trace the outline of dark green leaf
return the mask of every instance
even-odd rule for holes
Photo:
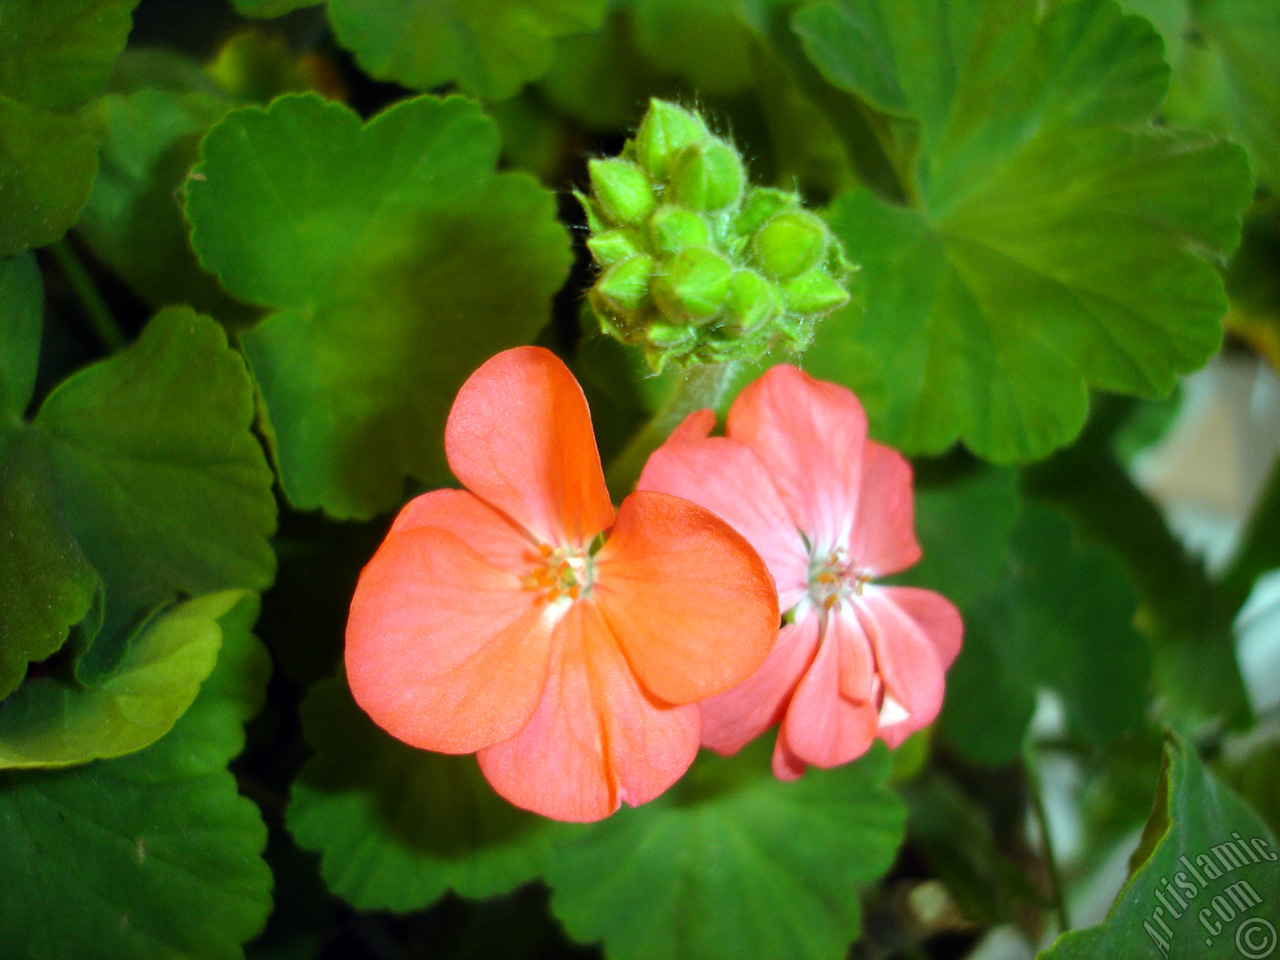
[[[67,111],[82,104],[104,88],[116,57],[123,48],[132,23],[131,13],[139,0],[6,0],[3,12],[3,31],[0,35],[0,94],[46,110]]]
[[[179,955],[197,960],[236,960],[242,956],[239,944],[260,930],[270,907],[271,876],[261,856],[267,830],[254,804],[237,795],[235,781],[224,766],[244,746],[242,725],[261,700],[266,664],[264,651],[248,631],[256,606],[247,600],[222,619],[224,642],[213,674],[205,682],[194,704],[166,736],[139,753],[61,771],[11,771],[0,774],[0,872],[5,878],[5,895],[0,898],[0,942],[11,960],[168,960]]]
[[[467,92],[495,101],[515,94],[523,84],[546,73],[554,56],[554,37],[592,29],[600,24],[605,8],[605,0],[410,0],[329,0],[329,15],[339,43],[353,51],[364,70],[377,79],[393,81],[414,89],[429,89],[454,81]]]
[[[264,18],[279,17],[295,9],[316,4],[320,0],[232,0],[233,6],[241,13],[246,16]]]
[[[950,674],[941,724],[945,737],[970,758],[989,763],[1006,763],[1016,757],[1034,708],[1037,688],[1053,689],[1062,698],[1070,723],[1093,744],[1104,744],[1140,721],[1148,701],[1150,655],[1145,641],[1133,626],[1136,602],[1122,563],[1099,548],[1077,544],[1066,520],[1042,506],[1027,507],[1014,535],[1012,561],[1000,588],[967,611],[965,644]]]
[[[43,291],[39,270],[33,257],[27,256],[0,258],[0,416],[7,418],[22,417],[31,398],[36,376],[42,323]]]
[[[20,689],[0,705],[0,768],[60,767],[130,754],[151,744],[167,733],[191,704],[215,664],[222,636],[217,620],[244,597],[240,591],[228,591],[185,602],[152,620],[129,648],[111,675],[98,686],[86,688],[70,677],[51,674],[27,680]]]
[[[531,339],[549,316],[550,298],[563,280],[569,261],[565,229],[554,220],[554,198],[524,173],[491,174],[498,152],[496,128],[469,100],[423,97],[399,103],[363,126],[347,108],[309,96],[286,96],[264,109],[234,110],[209,133],[187,192],[195,250],[235,296],[280,309],[243,339],[270,416],[283,486],[296,507],[323,507],[335,517],[363,517],[391,507],[401,498],[405,477],[437,481],[444,476],[442,437],[445,417],[458,386],[488,355]]]
[[[986,468],[944,483],[918,485],[916,491],[915,518],[916,532],[923,551],[922,561],[897,578],[903,582],[942,592],[962,610],[993,589],[1005,573],[1009,545],[1020,510],[1017,472],[1012,470]]]
[[[1133,864],[1134,870],[1104,924],[1064,934],[1042,957],[1046,960],[1092,960],[1121,957],[1134,960],[1233,960],[1269,957],[1276,946],[1275,905],[1280,902],[1280,846],[1252,810],[1207,772],[1196,755],[1179,741],[1171,741],[1166,748],[1165,765],[1155,807]]]
[[[890,770],[890,754],[880,747],[859,761],[833,770],[810,769],[798,782],[782,783],[768,773],[769,738],[761,738],[731,759],[704,754],[682,781],[658,799],[635,809],[624,809],[557,849],[548,878],[553,890],[553,910],[574,938],[584,941],[602,940],[611,960],[737,960],[741,958],[815,960],[842,958],[861,927],[856,885],[876,879],[890,866],[903,835],[904,807],[885,784]]]
[[[1237,243],[1240,211],[1252,191],[1243,152],[1231,145],[1149,126],[1167,77],[1158,36],[1141,18],[1122,16],[1113,0],[1074,0],[1053,5],[1041,18],[1024,0],[997,0],[941,6],[924,0],[824,0],[800,11],[795,22],[814,61],[833,83],[913,122],[892,146],[911,207],[893,206],[862,187],[841,197],[830,215],[853,260],[863,264],[867,310],[846,309],[820,327],[812,368],[876,399],[868,411],[884,438],[913,452],[938,452],[960,439],[982,457],[1001,462],[1036,459],[1073,438],[1084,422],[1088,386],[1149,396],[1169,391],[1179,373],[1196,368],[1218,347],[1226,304],[1219,274],[1204,257],[1225,254]]]
[[[0,256],[20,252],[28,247],[45,245],[61,237],[73,223],[88,198],[97,166],[96,141],[84,120],[25,105],[0,94],[0,207],[5,213],[0,219]]]
[[[37,443],[19,437],[0,458],[0,685],[0,700],[10,695],[23,680],[29,661],[39,661],[55,653],[66,639],[70,628],[85,617],[99,591],[99,577],[67,529],[48,488],[47,465]],[[0,716],[8,706],[0,704]]]
[[[321,871],[330,889],[359,909],[420,910],[451,889],[468,897],[486,897],[504,893],[539,876],[545,869],[557,823],[515,808],[495,794],[483,778],[473,757],[429,753],[399,742],[375,726],[354,703],[343,679],[319,684],[302,709],[307,738],[317,752],[296,781],[288,814],[289,827],[300,845],[322,853]]]
[[[271,582],[275,563],[267,539],[274,527],[275,508],[269,468],[250,427],[254,414],[253,390],[241,359],[229,346],[218,324],[185,308],[157,313],[136,343],[118,354],[72,376],[50,394],[34,422],[48,447],[53,481],[67,526],[106,584],[103,632],[76,668],[81,680],[99,680],[123,653],[123,638],[143,613],[181,593],[201,594],[229,588],[262,588]]]
[[[223,320],[244,310],[231,302],[214,278],[201,269],[190,246],[179,192],[196,158],[200,139],[229,106],[226,100],[203,93],[146,89],[127,95],[107,94],[94,105],[92,116],[103,132],[99,173],[77,229],[96,254],[154,306],[186,303]]]

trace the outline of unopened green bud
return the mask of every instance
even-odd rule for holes
[[[682,207],[662,206],[655,212],[650,222],[650,236],[655,248],[664,253],[672,254],[687,247],[707,245],[711,239],[709,227],[702,216]]]
[[[723,258],[704,248],[687,248],[672,258],[665,271],[654,278],[652,294],[660,307],[669,318],[706,318],[717,312],[727,296],[732,268]]]
[[[663,180],[669,175],[674,159],[683,149],[712,137],[701,117],[672,103],[651,98],[649,109],[642,120],[634,141],[636,160],[657,179]]]
[[[625,160],[613,158],[591,160],[588,165],[595,197],[603,214],[617,225],[636,225],[642,222],[652,211],[657,202],[652,182],[646,173],[636,165]]]
[[[648,291],[655,264],[652,257],[642,254],[616,264],[608,269],[590,291],[592,302],[597,311],[615,316],[636,311],[640,308]]]
[[[759,227],[779,213],[797,208],[799,204],[795,194],[771,188],[752,187],[734,219],[734,228],[743,238],[752,236]]]
[[[817,216],[802,210],[777,215],[757,231],[752,244],[755,261],[766,274],[780,280],[790,279],[808,271],[823,262],[827,253],[828,232],[824,223]]]
[[[741,158],[733,147],[717,139],[713,139],[685,148],[677,157],[671,170],[670,187],[679,202],[692,209],[707,212],[719,210],[738,202],[746,185],[746,177]]]
[[[737,328],[741,333],[748,334],[755,331],[775,317],[779,307],[779,301],[773,285],[760,275],[750,270],[737,270],[731,277],[727,311],[736,322]]]
[[[628,228],[621,228],[607,231],[590,236],[587,241],[587,246],[598,264],[604,267],[608,267],[641,254],[643,250],[642,239],[638,231]]]
[[[846,288],[832,278],[821,269],[814,269],[800,275],[782,284],[781,288],[783,300],[788,309],[798,314],[810,316],[820,316],[830,313],[849,302],[850,295]]]

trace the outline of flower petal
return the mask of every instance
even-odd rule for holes
[[[405,505],[394,520],[388,536],[414,529],[428,527],[452,533],[496,567],[510,571],[521,571],[542,562],[536,546],[524,531],[505,516],[468,491],[441,489],[422,494]]]
[[[854,702],[841,694],[842,645],[867,643],[856,624],[842,616],[829,616],[826,621],[826,629],[813,662],[798,686],[778,733],[794,756],[813,766],[830,767],[851,761],[866,751],[874,739],[877,727],[877,709],[873,702]]]
[[[673,707],[660,703],[642,689],[595,602],[581,600],[571,606],[555,632],[556,657],[540,705],[528,724],[513,738],[478,752],[482,771],[497,791],[515,805],[558,820],[583,822],[602,819],[623,803],[638,805],[656,797],[678,779],[691,764],[698,749],[699,709],[693,705]]]
[[[845,544],[856,512],[866,430],[866,416],[857,398],[846,388],[814,379],[791,365],[777,365],[744,389],[732,405],[727,422],[727,435],[750,446],[763,464],[798,526],[808,534],[815,550],[828,550]]]
[[[650,692],[670,704],[688,703],[726,690],[752,675],[772,649],[779,626],[778,602],[773,580],[763,562],[743,537],[709,511],[687,500],[657,492],[638,492],[623,501],[616,524],[596,557],[594,597],[634,671]]]
[[[782,781],[792,781],[798,779],[805,771],[808,765],[793,753],[788,746],[780,731],[775,742],[771,766],[775,777]]]
[[[865,590],[856,609],[874,648],[879,672],[885,687],[885,696],[893,698],[907,713],[907,717],[881,731],[887,742],[895,745],[911,733],[929,724],[936,718],[942,703],[944,687],[944,671],[958,651],[962,627],[959,615],[949,601],[933,592],[916,588],[894,587],[887,588],[871,587]]]
[[[801,678],[812,662],[819,640],[819,617],[813,616],[783,627],[773,649],[761,667],[747,680],[731,689],[701,702],[702,722],[701,743],[724,755],[735,753],[757,736],[780,721]]]
[[[688,419],[666,443],[652,454],[641,474],[637,489],[671,494],[704,506],[744,536],[765,562],[777,585],[781,610],[791,609],[807,589],[808,555],[804,541],[764,467],[748,445],[726,438],[682,439]]]
[[[920,559],[921,550],[914,534],[914,510],[911,466],[900,453],[869,439],[865,445],[862,477],[854,526],[849,542],[849,554],[860,570],[873,577],[887,576],[910,567]]]
[[[589,410],[583,392],[563,362],[542,347],[523,347],[500,353],[481,366],[461,388],[450,413],[445,432],[445,447],[451,469],[468,489],[528,529],[535,538],[554,545],[584,545],[612,523],[614,517],[593,434]]]
[[[467,753],[514,736],[533,714],[546,681],[554,611],[539,594],[523,588],[517,573],[494,566],[454,534],[422,526],[390,535],[362,572],[353,598],[347,627],[345,658],[348,681],[357,702],[383,729],[412,746],[449,753]]]

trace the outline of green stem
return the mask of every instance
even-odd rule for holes
[[[703,408],[716,408],[723,398],[730,384],[734,363],[695,365],[684,372],[665,402],[647,424],[609,466],[606,477],[609,488],[619,498],[632,491],[648,458],[690,413]]]
[[[64,238],[50,246],[49,250],[73,288],[95,332],[110,351],[118,351],[129,343],[115,320],[110,310],[77,256]]]
[[[1046,809],[1043,800],[1038,763],[1032,749],[1028,747],[1024,752],[1024,762],[1027,775],[1028,790],[1034,813],[1040,828],[1044,859],[1052,888],[1051,894],[1061,933],[1071,929],[1065,894],[1065,890],[1054,848]]]

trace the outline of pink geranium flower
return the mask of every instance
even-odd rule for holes
[[[447,753],[477,753],[483,773],[498,792],[516,805],[562,820],[587,821],[605,817],[623,803],[640,804],[663,792],[689,767],[699,746],[699,711],[694,702],[734,686],[760,666],[774,642],[780,615],[769,571],[742,537],[703,507],[661,492],[633,493],[615,515],[605,485],[585,397],[567,368],[550,351],[528,347],[503,352],[483,365],[462,387],[446,425],[445,448],[451,468],[468,490],[436,490],[410,501],[361,575],[350,609],[345,652],[346,674],[356,701],[385,731],[414,746]]]
[[[863,754],[877,736],[894,746],[936,718],[942,702],[944,672],[958,654],[963,626],[953,604],[934,592],[914,588],[881,586],[874,581],[915,564],[921,552],[914,535],[911,467],[899,453],[866,438],[866,417],[857,399],[848,389],[814,379],[792,366],[776,366],[742,391],[729,412],[726,437],[709,437],[716,418],[708,409],[692,414],[646,464],[638,489],[665,492],[699,502],[729,522],[757,549],[775,578],[781,608],[789,612],[775,647],[761,668],[740,686],[704,701],[702,743],[721,753],[733,753],[774,724],[781,723],[772,760],[775,774],[784,780],[798,777],[808,764],[830,768]]]

